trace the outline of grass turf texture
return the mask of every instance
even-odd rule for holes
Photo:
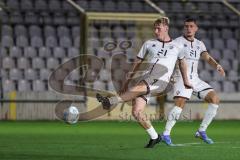
[[[240,154],[240,121],[215,121],[210,127],[208,131],[209,136],[217,143],[209,146],[193,136],[200,122],[178,122],[172,133],[172,139],[175,144],[182,144],[182,146],[174,147],[169,147],[162,143],[151,149],[144,149],[143,147],[149,139],[148,135],[145,132],[137,123],[133,122],[81,122],[74,125],[69,125],[62,122],[10,122],[0,121],[0,160],[72,160],[144,160],[154,160],[158,159],[171,160],[179,159],[190,160],[226,160],[239,160]],[[154,125],[157,130],[162,131],[165,123],[161,122],[155,122]]]

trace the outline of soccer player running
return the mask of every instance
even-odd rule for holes
[[[158,19],[154,22],[154,32],[156,36],[156,39],[149,40],[145,42],[141,48],[133,65],[132,71],[128,73],[130,73],[129,78],[126,82],[123,88],[123,92],[121,92],[119,96],[105,97],[99,94],[96,95],[98,101],[102,103],[104,109],[108,109],[112,106],[122,102],[126,102],[132,100],[133,107],[132,109],[132,113],[135,118],[139,123],[146,131],[149,135],[150,139],[148,143],[145,147],[147,148],[151,148],[161,141],[161,136],[157,134],[150,121],[144,117],[144,109],[150,95],[150,94],[161,93],[166,92],[167,87],[174,69],[175,64],[178,58],[180,61],[180,70],[183,76],[183,82],[186,87],[191,88],[191,86],[188,81],[186,73],[186,65],[184,62],[184,58],[182,50],[184,46],[179,46],[176,42],[171,40],[168,33],[169,27],[169,20],[166,16],[162,18]],[[128,89],[128,86],[136,71],[137,71],[141,64],[143,64],[148,62],[148,66],[144,76],[134,85]]]
[[[219,98],[217,94],[211,86],[205,82],[201,80],[198,76],[198,62],[200,58],[201,58],[209,64],[218,71],[221,76],[225,76],[225,72],[221,65],[216,62],[209,54],[203,42],[195,38],[195,35],[198,29],[195,19],[187,19],[184,23],[184,35],[175,39],[180,45],[181,42],[184,46],[185,57],[187,64],[187,76],[193,88],[191,89],[185,89],[181,76],[181,74],[177,68],[175,75],[175,79],[176,83],[174,85],[174,95],[175,105],[168,115],[166,124],[165,129],[162,136],[162,140],[168,145],[172,145],[170,134],[172,128],[176,122],[179,118],[186,101],[190,98],[192,94],[208,102],[208,108],[205,114],[201,124],[194,137],[196,137],[201,139],[208,144],[212,144],[214,142],[206,135],[206,130],[209,125],[215,116],[217,112],[219,105]]]

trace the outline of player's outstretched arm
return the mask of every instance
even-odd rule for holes
[[[225,72],[222,66],[216,62],[216,60],[207,53],[209,52],[204,52],[201,54],[201,58],[207,62],[209,63],[207,64],[210,64],[213,68],[217,69],[217,70],[221,76],[225,76]]]
[[[187,75],[187,65],[184,58],[180,60],[179,61],[179,68],[182,75],[183,80],[184,84],[184,86],[188,89],[192,88],[192,86],[189,82]]]

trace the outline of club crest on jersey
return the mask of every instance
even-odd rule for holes
[[[197,46],[197,50],[200,50],[200,46]]]
[[[187,44],[184,44],[184,47],[187,47]]]
[[[170,45],[169,49],[173,49],[175,47],[171,46]]]
[[[152,47],[155,47],[157,45],[153,44]]]

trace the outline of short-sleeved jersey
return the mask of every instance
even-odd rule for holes
[[[182,36],[177,38],[174,40],[178,42],[176,43],[183,45],[183,50],[187,65],[187,70],[188,74],[187,74],[190,79],[195,79],[193,78],[198,77],[198,63],[202,53],[206,51],[207,51],[205,46],[203,42],[195,38],[193,39],[195,40],[191,41],[187,40],[184,36]],[[179,73],[179,69],[177,72]]]
[[[181,59],[184,58],[184,52],[182,52],[183,46],[183,45],[177,43],[177,41],[173,40],[166,42],[161,41],[158,39],[153,39],[145,42],[142,47],[137,56],[139,58],[152,65],[149,65],[148,71],[150,72],[153,69],[154,65],[158,64],[163,66],[167,68],[167,73],[165,73],[161,79],[165,81],[169,81],[174,69],[177,59]]]

